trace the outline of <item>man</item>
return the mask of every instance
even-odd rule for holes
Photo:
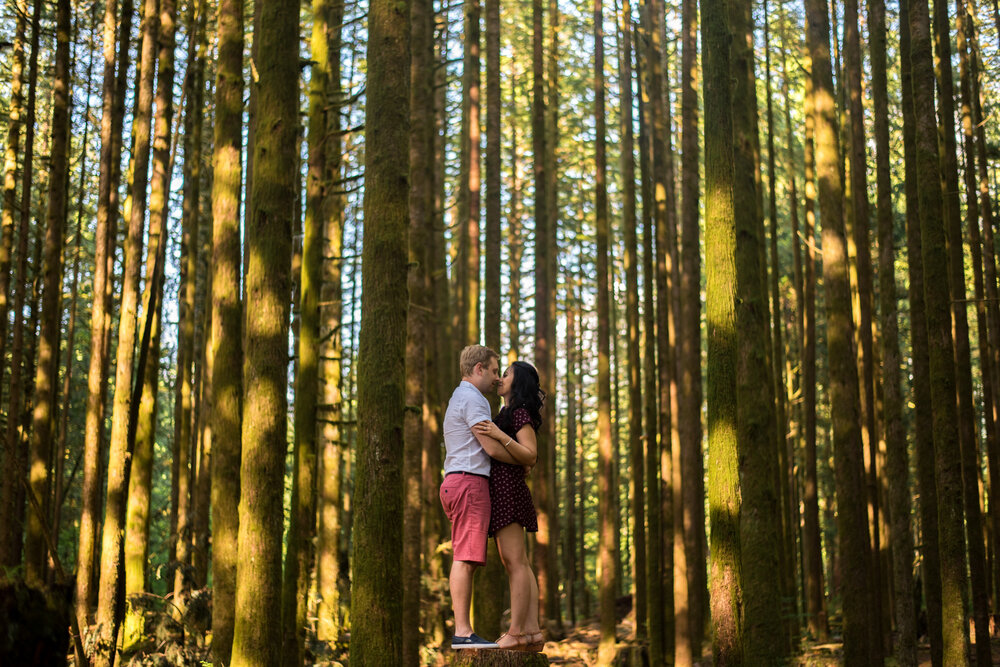
[[[474,424],[491,419],[489,403],[484,394],[494,390],[500,379],[497,353],[485,346],[471,345],[463,349],[460,359],[462,380],[451,396],[443,424],[446,453],[444,464],[445,477],[440,488],[440,499],[452,526],[453,560],[449,582],[455,621],[454,634],[451,645],[453,649],[479,648],[499,648],[497,644],[483,639],[474,633],[469,619],[474,570],[486,563],[490,506],[489,483],[491,456],[513,462],[509,454],[493,440],[485,437],[480,441],[472,430]]]

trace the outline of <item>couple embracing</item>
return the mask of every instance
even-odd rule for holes
[[[491,349],[473,344],[462,351],[460,361],[462,380],[450,399],[443,425],[446,454],[444,465],[445,477],[440,488],[441,503],[452,525],[453,561],[449,581],[455,620],[452,648],[501,648],[511,650],[540,651],[545,644],[538,620],[538,587],[525,550],[525,531],[537,532],[537,516],[525,477],[537,458],[536,432],[542,423],[540,413],[544,397],[535,367],[517,360],[500,375],[498,354]],[[469,618],[474,570],[486,562],[488,537],[494,538],[509,579],[511,603],[511,627],[494,644],[474,634]],[[505,405],[493,419],[485,394],[495,388]]]

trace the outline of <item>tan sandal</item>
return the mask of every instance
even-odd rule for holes
[[[532,633],[528,633],[521,636],[530,636],[531,640],[526,645],[524,650],[529,652],[540,653],[544,648],[545,643],[544,634],[540,631]]]
[[[525,651],[528,644],[523,641],[525,634],[513,633],[506,632],[497,638],[496,642],[500,649],[514,651]],[[509,646],[504,646],[500,645],[500,641],[505,637],[509,637],[514,638],[517,643]]]

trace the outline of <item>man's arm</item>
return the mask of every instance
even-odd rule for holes
[[[487,454],[496,460],[517,465],[520,465],[518,461],[514,459],[510,452],[494,439],[488,436],[479,434],[473,431],[475,437]]]

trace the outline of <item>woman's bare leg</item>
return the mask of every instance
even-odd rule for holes
[[[537,583],[526,554],[523,527],[516,522],[505,527],[496,533],[496,540],[499,553],[508,573],[511,601],[511,620],[509,635],[528,634],[528,640],[538,631],[538,592]],[[500,643],[501,647],[517,644],[523,644],[527,641],[517,641],[512,638],[509,643],[505,641]]]

